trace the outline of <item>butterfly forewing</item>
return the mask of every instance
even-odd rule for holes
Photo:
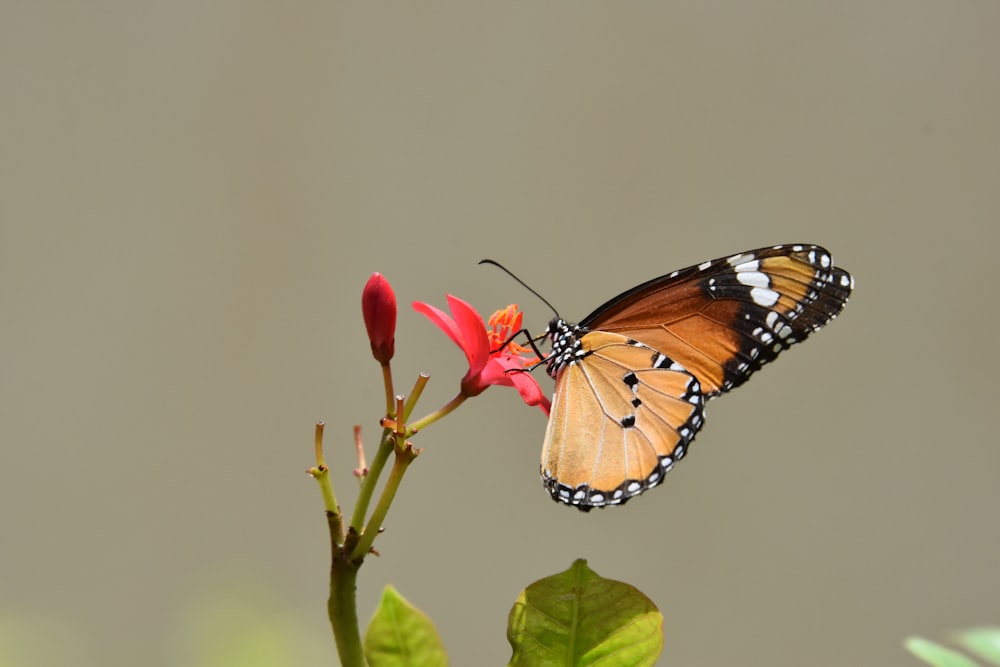
[[[589,332],[580,337],[581,356],[560,369],[542,456],[542,477],[553,498],[582,508],[621,503],[662,481],[664,475],[683,454],[703,421],[703,398],[698,380],[678,363],[648,346],[620,335],[603,332]]]
[[[677,361],[698,378],[706,396],[711,397],[743,383],[754,372],[788,346],[803,339],[837,315],[843,307],[854,284],[849,274],[833,265],[830,253],[816,245],[777,246],[750,251],[693,266],[649,281],[607,302],[579,324],[587,329],[613,332],[638,340]]]

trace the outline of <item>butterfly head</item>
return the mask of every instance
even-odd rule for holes
[[[545,334],[551,344],[551,350],[545,359],[547,373],[554,379],[562,368],[570,365],[588,354],[581,343],[581,338],[588,330],[576,324],[568,322],[559,317],[554,317],[548,324]]]

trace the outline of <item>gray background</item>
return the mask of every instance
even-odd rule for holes
[[[217,3],[5,2],[0,9],[0,337],[0,645],[12,664],[208,665],[214,640],[298,665],[336,662],[325,614],[327,539],[319,492],[302,471],[311,464],[313,422],[325,418],[340,500],[351,505],[351,424],[364,422],[371,447],[381,409],[381,382],[360,321],[360,289],[372,270],[388,273],[401,302],[395,372],[402,391],[422,369],[432,373],[420,413],[450,399],[465,368],[461,352],[408,305],[458,294],[486,314],[515,300],[538,331],[550,313],[504,275],[475,263],[485,255],[505,262],[573,319],[637,282],[706,259],[779,242],[822,242],[857,279],[856,293],[840,320],[712,406],[692,455],[657,489],[624,507],[584,515],[549,501],[536,476],[545,418],[508,390],[492,389],[415,439],[427,451],[412,468],[359,583],[362,618],[370,616],[383,583],[391,582],[435,619],[455,665],[504,664],[506,615],[521,587],[584,556],[599,573],[636,584],[666,616],[666,665],[913,665],[899,641],[911,632],[942,638],[952,629],[1000,620],[996,400],[996,245],[1000,208],[1000,6],[995,1],[832,3]]]

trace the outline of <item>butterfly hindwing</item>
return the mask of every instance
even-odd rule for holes
[[[541,471],[546,487],[555,499],[586,509],[595,506],[619,504],[662,481],[663,477],[683,455],[703,421],[704,399],[698,379],[670,358],[642,343],[616,334],[596,331],[584,334],[579,340],[580,352],[574,361],[566,363],[559,371],[542,457]]]

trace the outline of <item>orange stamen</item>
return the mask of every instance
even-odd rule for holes
[[[523,315],[518,309],[517,304],[510,304],[506,309],[495,312],[489,317],[487,335],[492,349],[497,349],[506,342],[505,352],[514,356],[524,357],[526,353],[534,354],[532,349],[513,340],[509,340],[511,336],[522,328],[522,321]],[[537,356],[533,356],[529,359],[521,359],[525,366],[532,365],[538,361]]]

